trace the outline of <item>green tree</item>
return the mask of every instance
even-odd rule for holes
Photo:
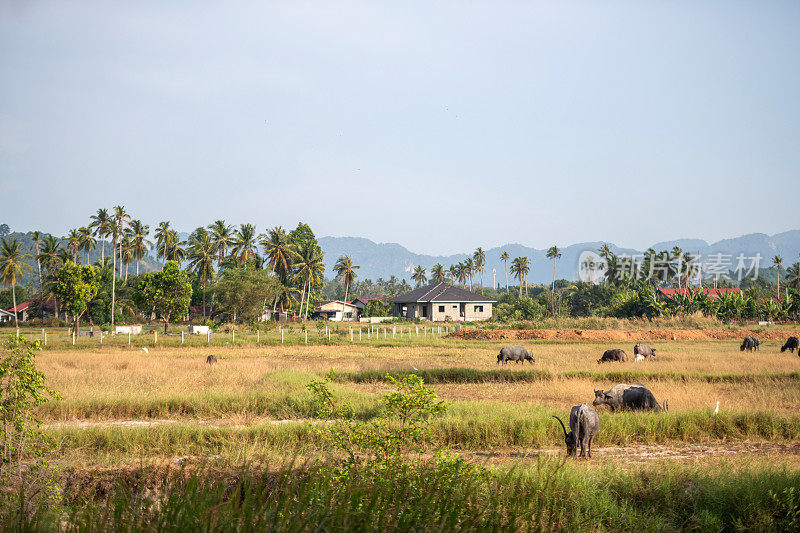
[[[74,316],[74,330],[77,336],[79,330],[79,323],[89,304],[98,293],[100,276],[97,268],[90,265],[79,266],[69,260],[59,270],[56,275],[55,293],[67,312]]]
[[[172,316],[180,317],[187,313],[192,294],[191,284],[185,271],[181,270],[176,261],[167,261],[161,272],[147,273],[140,281],[134,294],[134,299],[142,309],[152,309],[164,322],[165,334],[168,330],[169,324]]]
[[[464,272],[469,282],[469,290],[473,290],[473,276],[476,270],[474,261],[470,256],[463,261],[464,268]]]
[[[140,264],[142,260],[147,254],[153,243],[149,240],[147,238],[149,234],[149,226],[145,224],[140,220],[132,220],[129,227],[128,232],[132,245],[132,251],[133,257],[136,261],[136,274],[139,275]]]
[[[37,259],[43,262],[48,273],[52,275],[61,265],[61,259],[59,255],[59,251],[61,248],[59,240],[55,237],[49,234],[45,236],[41,252],[37,257]]]
[[[427,277],[425,268],[420,265],[417,265],[414,270],[412,276],[412,280],[416,281],[416,286],[419,287],[423,285],[427,281]]]
[[[357,276],[355,270],[361,268],[358,266],[353,264],[351,256],[341,256],[337,261],[334,267],[337,279],[343,283],[345,288],[345,293],[344,302],[348,301],[349,290],[353,282]],[[344,306],[342,312],[344,317]]]
[[[310,298],[316,284],[321,283],[324,275],[325,265],[323,261],[323,254],[315,240],[313,243],[307,240],[301,240],[295,264],[296,271],[295,276],[302,286],[300,308],[300,314],[302,317],[304,300],[306,307],[305,315],[307,317]]]
[[[389,316],[391,312],[390,306],[386,303],[381,300],[377,299],[370,299],[365,306],[364,311],[365,315],[371,317],[382,317]]]
[[[72,261],[77,263],[77,257],[79,252],[81,248],[81,235],[79,229],[71,229],[67,236],[67,248],[72,255]]]
[[[228,249],[233,239],[233,226],[226,224],[224,220],[218,220],[208,226],[208,229],[211,233],[215,249],[217,250],[217,266],[218,272],[221,272],[223,262],[227,256]]]
[[[260,242],[264,249],[265,256],[273,272],[278,275],[281,281],[284,285],[288,284],[293,261],[296,254],[296,246],[290,242],[289,236],[282,227],[278,226],[269,230],[266,234],[262,236]]]
[[[482,277],[485,271],[485,266],[486,258],[484,250],[480,247],[476,249],[473,255],[474,265],[476,271],[480,277],[480,290],[483,295],[483,286]]]
[[[98,209],[96,214],[91,216],[92,221],[89,227],[92,229],[95,236],[101,240],[101,259],[105,259],[105,239],[112,233],[113,223],[110,215],[107,209],[101,208],[103,209]]]
[[[41,291],[42,283],[41,262],[39,258],[41,247],[43,243],[43,235],[41,231],[32,231],[31,234],[31,249],[34,253],[34,258],[36,259],[37,265],[38,278],[39,288]]]
[[[240,267],[246,268],[249,262],[258,257],[257,244],[257,234],[255,226],[251,224],[241,224],[239,228],[234,232],[233,242],[232,255]]]
[[[509,289],[508,272],[509,274],[508,267],[508,262],[510,259],[510,257],[507,251],[503,251],[500,257],[501,260],[505,263],[505,267],[506,287],[506,293],[508,293]]]
[[[25,261],[30,258],[30,254],[23,253],[21,244],[13,237],[0,239],[0,283],[11,287],[14,309],[17,305],[16,298],[16,286],[21,279],[25,271],[32,271],[32,267]],[[15,308],[14,316],[17,333],[19,333],[18,320],[18,315]]]
[[[523,284],[530,270],[529,259],[524,256],[515,258],[512,262],[511,273],[515,275],[519,281],[519,296],[522,297]],[[527,294],[527,287],[526,292]]]
[[[191,235],[188,242],[188,249],[189,267],[195,274],[202,285],[203,295],[202,305],[203,307],[203,320],[206,321],[206,286],[214,277],[214,264],[217,252],[212,235],[203,227],[198,227]]]
[[[777,297],[780,301],[780,285],[781,271],[783,268],[783,257],[779,256],[780,255],[775,255],[772,259],[772,266],[768,268],[777,268]]]
[[[437,263],[432,267],[431,274],[431,279],[439,283],[444,282],[445,278],[445,270],[442,264]]]
[[[113,331],[115,319],[116,291],[117,261],[117,245],[119,240],[123,234],[125,229],[130,221],[131,217],[127,212],[124,206],[120,205],[114,207],[113,212],[111,230],[113,249],[113,264],[114,268],[112,274],[112,288],[111,311],[111,326]]]
[[[90,264],[90,254],[92,250],[96,247],[96,240],[93,233],[92,229],[88,227],[82,227],[78,229],[79,235],[79,246],[80,250],[86,252],[86,265]]]
[[[264,270],[244,269],[234,268],[225,270],[217,287],[218,300],[222,308],[231,315],[233,322],[240,320],[256,320],[262,315],[266,308],[268,302],[274,301],[283,288],[277,277]]]

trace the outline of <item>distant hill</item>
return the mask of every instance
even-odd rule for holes
[[[429,271],[435,263],[441,263],[446,268],[467,258],[466,253],[443,256],[417,254],[396,243],[376,243],[368,239],[353,237],[323,237],[318,240],[325,254],[326,277],[334,277],[332,268],[337,258],[343,255],[352,255],[355,263],[361,267],[358,271],[359,278],[364,279],[388,278],[392,275],[409,280],[414,266],[421,265]],[[775,255],[783,255],[785,267],[798,260],[800,252],[800,230],[793,230],[771,236],[759,233],[751,234],[710,244],[702,239],[682,239],[657,243],[651,247],[657,251],[671,250],[675,245],[694,255],[700,253],[702,258],[715,253],[730,254],[734,258],[742,252],[747,257],[762,254],[762,268],[769,266],[769,260]],[[546,251],[527,247],[517,243],[511,243],[496,248],[486,249],[486,272],[483,283],[488,286],[492,284],[492,270],[496,270],[497,285],[505,285],[505,264],[499,259],[503,251],[507,251],[511,257],[526,256],[533,261],[529,281],[535,283],[546,283],[552,280],[553,268],[552,261],[546,258]],[[578,258],[583,251],[597,251],[603,242],[585,242],[561,248],[562,258],[557,262],[556,275],[558,279],[577,279]],[[609,242],[610,249],[616,254],[642,254],[643,250],[621,247]]]

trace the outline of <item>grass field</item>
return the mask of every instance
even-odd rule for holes
[[[624,382],[645,382],[661,403],[669,401],[668,413],[600,412],[602,426],[592,461],[570,461],[566,467],[570,481],[588,491],[587,481],[577,481],[584,470],[597,484],[603,475],[620,480],[641,470],[664,491],[675,491],[674,483],[714,484],[713,479],[728,480],[733,470],[781,489],[797,485],[800,473],[800,356],[779,350],[780,342],[768,340],[757,353],[740,352],[738,341],[667,341],[652,343],[659,356],[644,362],[596,364],[604,349],[620,347],[632,354],[632,346],[613,342],[561,341],[529,341],[524,343],[537,360],[535,364],[497,366],[496,356],[503,342],[474,341],[428,336],[349,342],[349,336],[330,342],[315,333],[314,343],[245,340],[191,345],[153,345],[145,353],[140,346],[110,343],[50,346],[37,356],[37,364],[64,399],[39,408],[46,434],[56,442],[60,465],[73,476],[123,476],[132,469],[167,467],[178,456],[199,468],[210,460],[226,471],[238,465],[278,465],[330,456],[316,431],[315,408],[305,385],[313,379],[327,379],[336,397],[350,404],[359,419],[368,420],[380,412],[379,396],[394,389],[384,376],[418,374],[448,403],[448,412],[431,420],[430,454],[443,447],[500,475],[510,469],[522,476],[533,476],[542,460],[555,460],[563,455],[563,433],[552,415],[567,417],[571,406],[594,400],[593,390]],[[616,530],[626,523],[617,516],[603,527]],[[611,491],[602,500],[616,509],[620,504]],[[220,362],[211,368],[204,360],[212,352]],[[718,400],[719,414],[712,414]]]

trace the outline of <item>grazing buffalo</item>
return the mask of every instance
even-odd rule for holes
[[[580,457],[586,457],[587,453],[589,458],[591,458],[591,448],[593,439],[600,429],[600,420],[598,415],[594,408],[585,403],[579,406],[575,406],[571,409],[570,420],[569,419],[571,431],[567,433],[564,423],[559,417],[553,415],[561,424],[564,432],[567,451],[567,455],[575,456],[577,451],[577,444],[580,443],[581,449]]]
[[[627,360],[627,355],[623,350],[619,349],[612,349],[604,352],[603,356],[597,362],[598,364],[611,361],[624,362]]]
[[[533,364],[535,360],[523,346],[513,346],[511,347],[503,347],[497,357],[497,364],[501,363],[505,364],[509,361],[513,361],[517,363],[521,363],[524,365],[525,360]]]
[[[641,355],[645,358],[651,357],[655,357],[656,349],[652,348],[647,344],[643,343],[637,343],[634,347],[633,351],[635,356]]]
[[[759,345],[760,345],[760,341],[755,337],[751,336],[744,337],[744,339],[740,347],[740,351],[753,351],[757,350]]]
[[[797,337],[792,336],[788,338],[785,344],[781,347],[781,352],[785,352],[787,349],[791,352],[794,353],[795,350],[798,350],[798,354],[800,354],[800,342]]]
[[[658,403],[650,390],[644,384],[638,383],[633,385],[623,384],[616,385],[607,391],[595,390],[595,400],[592,402],[595,407],[601,405],[608,405],[612,411],[621,410],[650,410],[658,412],[664,410]]]
[[[217,363],[217,357],[213,354],[209,355],[208,355],[206,359],[206,363],[210,365],[213,365]]]

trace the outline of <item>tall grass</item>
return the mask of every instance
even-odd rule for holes
[[[453,460],[398,464],[392,469],[350,469],[344,477],[338,469],[319,464],[297,467],[289,465],[276,470],[255,470],[244,467],[230,473],[209,468],[195,473],[134,471],[120,476],[109,490],[91,484],[66,486],[64,506],[59,509],[43,509],[30,516],[9,516],[7,523],[28,530],[155,531],[524,531],[563,530],[592,531],[716,530],[796,531],[800,523],[800,473],[770,468],[755,469],[723,467],[705,471],[690,467],[658,467],[623,470],[614,467],[588,471],[581,463],[541,459],[526,470],[488,469]]]

